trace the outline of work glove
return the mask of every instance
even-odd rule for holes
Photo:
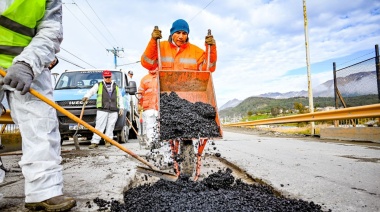
[[[144,108],[140,105],[138,105],[138,111],[142,111],[143,109]]]
[[[119,110],[119,116],[122,116],[123,114],[123,109],[121,107]]]
[[[158,40],[156,39],[161,39],[162,37],[161,30],[155,28],[152,33],[153,34],[151,34],[153,39]]]
[[[214,37],[213,39],[213,35],[207,35],[205,38],[205,43],[208,45],[215,45],[215,42],[216,44]]]
[[[29,90],[34,77],[34,74],[30,65],[24,62],[16,62],[16,63],[7,69],[7,73],[3,80],[3,81],[0,82],[0,85],[8,85],[13,88],[14,88],[19,91],[21,91],[21,95],[25,95]]]
[[[87,104],[88,100],[88,97],[83,97],[82,100],[83,103]]]

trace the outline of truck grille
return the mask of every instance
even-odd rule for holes
[[[80,100],[69,100],[65,101],[57,101],[56,103],[62,107],[73,106],[78,106],[82,107],[83,106],[83,102]],[[92,99],[93,100],[88,100],[87,106],[88,105],[94,105],[95,107],[96,103],[96,100]]]
[[[59,118],[58,116],[59,122],[68,124],[71,123],[77,123],[66,116],[60,116]],[[85,114],[82,118],[82,120],[88,123],[91,122],[95,122],[96,118],[96,115],[92,115],[86,116]]]
[[[56,103],[67,110],[67,111],[72,112],[73,110],[77,110],[78,111],[82,109],[83,103],[81,100],[69,100],[65,101],[57,101]],[[95,109],[95,114],[92,114],[86,115],[86,111],[85,113],[82,118],[82,120],[88,123],[93,122],[95,122],[96,118],[96,100],[88,100],[88,102],[86,105],[86,110],[89,108],[91,108]],[[65,124],[77,123],[66,116],[62,114],[63,115],[58,115],[58,119],[60,123]],[[79,115],[76,116],[79,118]]]

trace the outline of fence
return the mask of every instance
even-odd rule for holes
[[[338,70],[336,70],[336,66],[335,61],[333,64],[334,80],[335,108],[345,107],[343,108],[349,107],[366,105],[380,103],[380,84],[379,61],[379,54],[378,45],[375,45],[375,57],[371,58]]]

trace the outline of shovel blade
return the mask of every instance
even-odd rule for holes
[[[74,134],[73,139],[76,150],[80,150],[79,144],[78,137],[79,136],[75,135]]]
[[[178,176],[174,174],[165,172],[163,171],[158,170],[154,170],[150,168],[139,166],[137,166],[137,170],[138,172],[146,174],[160,178],[164,180],[175,182],[178,178]]]

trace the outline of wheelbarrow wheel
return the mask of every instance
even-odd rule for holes
[[[186,175],[190,177],[191,177],[194,171],[195,163],[195,155],[194,151],[193,142],[192,140],[182,140],[180,144],[180,167],[180,171],[182,175]]]

